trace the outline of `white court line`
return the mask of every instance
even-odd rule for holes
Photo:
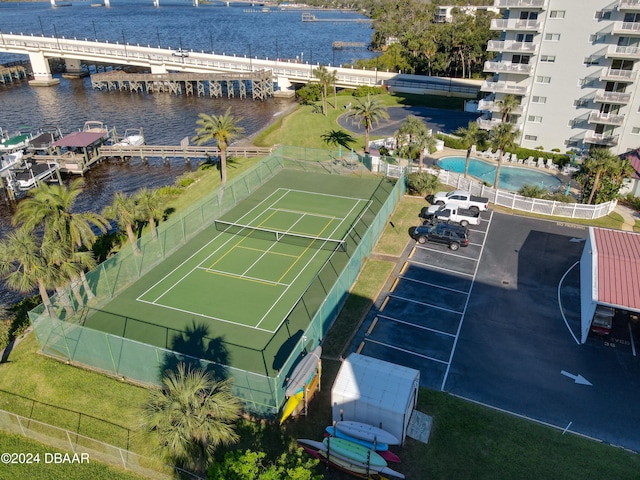
[[[252,325],[247,325],[240,323],[224,319],[195,312],[174,307],[167,305],[161,304],[157,304],[153,302],[142,300],[138,300],[138,301],[152,305],[157,306],[164,308],[205,318],[239,326],[252,329],[256,329],[265,332],[270,333],[274,333],[274,331],[268,330]]]
[[[401,278],[410,282],[418,283],[423,285],[432,286],[432,287],[449,291],[456,293],[464,294],[468,294],[470,291],[464,291],[448,287],[433,283],[420,280],[405,276],[406,275],[400,275],[400,279]]]
[[[292,281],[291,284],[293,285],[300,275],[306,270],[309,265],[316,257],[320,253],[321,249],[319,248],[300,271]],[[286,293],[288,292],[289,288],[287,288],[274,302],[270,309],[263,316],[257,324],[258,327],[266,317],[277,304]],[[275,330],[277,330],[283,322],[284,322],[298,302],[287,312],[287,313],[279,324]],[[350,213],[354,210],[359,203],[366,200],[358,199],[354,204],[350,211],[345,217],[346,219]],[[334,229],[329,236],[337,231],[340,226],[344,223],[344,220],[337,224]]]
[[[155,305],[158,300],[167,293],[166,291],[152,302],[150,302],[141,298],[174,273],[195,256],[197,255],[217,239],[219,235],[215,235],[212,239],[177,266],[136,298],[137,301],[141,301]],[[228,243],[232,241],[235,237],[231,237],[204,259],[206,260]],[[270,197],[277,192],[274,192],[248,212],[242,218],[260,207],[263,203],[267,202]],[[197,268],[201,266],[204,260],[202,261],[187,274],[187,275],[192,272]],[[181,282],[186,276],[185,274],[179,281]],[[159,304],[159,306],[166,306],[163,304]],[[178,283],[176,283],[170,288],[172,288]]]
[[[442,360],[412,351],[389,344],[374,340],[364,337],[366,338],[363,340],[373,343],[392,349],[396,350],[416,356],[426,359],[444,364],[447,364],[447,362]]]
[[[276,208],[272,210],[274,210],[287,213],[291,213],[315,217],[327,218],[340,220],[344,220],[344,218],[336,217],[336,216],[320,214],[294,210],[288,209]]]
[[[461,319],[459,323],[454,342],[454,344],[452,347],[449,360],[443,379],[441,386],[441,390],[444,391],[453,358],[457,345],[460,333],[464,320],[464,319],[473,287],[475,284],[475,280],[484,248],[484,243],[483,243],[477,262],[469,292],[466,299]],[[489,224],[487,228],[487,233],[491,225],[493,214],[493,210],[491,213],[490,219],[488,220]]]
[[[455,334],[432,328],[413,323],[393,317],[385,315],[380,314],[376,315],[380,318],[386,319],[393,322],[403,324],[409,326],[418,328],[424,330],[430,331],[434,333],[440,334],[453,337],[455,336]]]
[[[252,277],[244,275],[241,275],[220,270],[217,270],[204,267],[197,267],[197,269],[201,269],[208,273],[212,273],[217,274],[224,276],[230,277],[262,283],[268,284],[274,286],[283,286],[287,287],[291,285],[289,284],[267,280],[260,278],[256,277]]]
[[[389,297],[399,299],[408,302],[429,307],[448,312],[460,315],[463,315],[464,312],[461,312],[432,304],[396,295],[390,293]]]
[[[277,245],[277,240],[276,242],[272,242],[268,249],[263,252],[242,274],[241,277],[243,277],[257,264]],[[284,233],[290,232],[292,228],[300,222],[305,215],[301,215]],[[300,256],[298,256],[297,260],[291,265],[294,265],[299,260]]]
[[[339,198],[346,199],[355,200],[358,202],[366,200],[358,197],[343,196],[339,195],[321,193],[317,192],[311,192],[300,190],[293,189],[289,189],[289,191],[293,192],[302,193],[313,195],[326,196],[326,197]]]

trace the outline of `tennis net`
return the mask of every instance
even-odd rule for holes
[[[234,223],[219,220],[215,220],[214,225],[216,230],[222,232],[276,242],[280,242],[299,246],[307,248],[311,248],[334,251],[346,251],[346,240],[341,240],[307,235],[284,231]]]

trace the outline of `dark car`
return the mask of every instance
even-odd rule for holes
[[[426,223],[415,228],[414,236],[419,243],[423,244],[428,242],[442,243],[448,245],[451,250],[458,250],[460,246],[468,246],[468,229],[458,225],[443,223],[433,223],[424,222]]]

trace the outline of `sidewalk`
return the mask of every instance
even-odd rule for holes
[[[624,223],[621,228],[624,231],[633,231],[634,226],[636,221],[640,221],[640,216],[637,212],[630,208],[625,206],[618,203],[614,210],[617,213],[623,217]]]

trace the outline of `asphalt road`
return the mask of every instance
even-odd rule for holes
[[[401,261],[387,289],[381,294],[351,345],[351,350],[421,370],[421,386],[450,392],[456,395],[529,418],[640,452],[640,411],[636,406],[640,390],[640,358],[634,355],[629,338],[623,332],[618,340],[590,337],[584,345],[577,343],[579,324],[579,262],[587,232],[587,228],[548,221],[495,213],[485,213],[480,227],[470,232],[471,245],[454,253],[441,245],[408,245],[406,258]]]

